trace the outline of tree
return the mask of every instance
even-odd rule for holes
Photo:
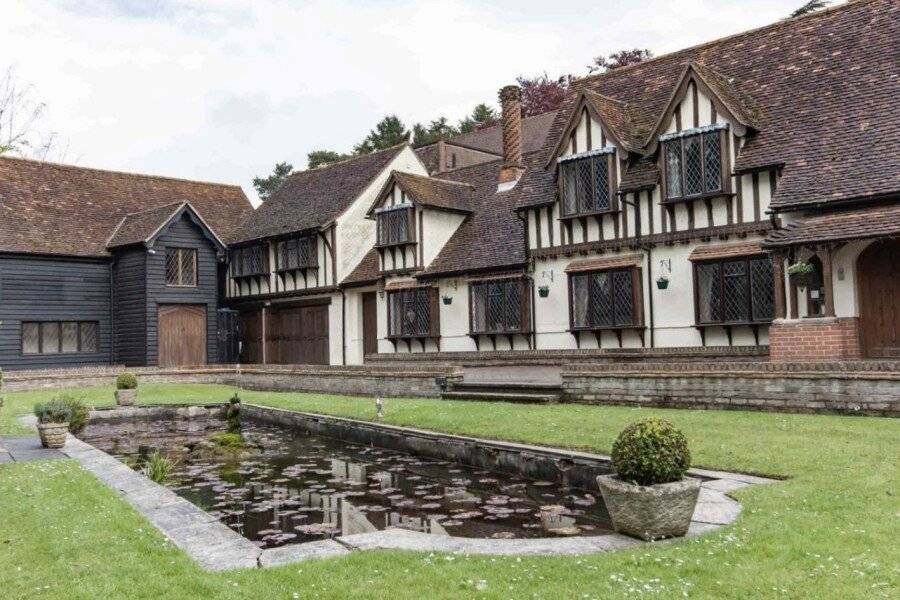
[[[445,140],[458,134],[459,130],[448,124],[447,117],[439,117],[438,119],[432,120],[427,127],[417,123],[413,128],[413,147],[419,147],[431,144],[443,139]]]
[[[307,167],[309,170],[343,161],[353,157],[353,154],[345,154],[329,150],[314,150],[308,153],[307,158],[308,162]]]
[[[599,56],[594,58],[594,63],[588,66],[589,73],[594,73],[603,72],[626,66],[640,63],[654,56],[649,49],[636,49],[622,50],[612,53],[605,57]]]
[[[806,15],[826,7],[831,2],[828,0],[808,0],[805,4],[790,14],[789,18],[794,18]]]
[[[278,190],[293,170],[293,166],[286,162],[276,163],[272,174],[267,177],[262,178],[258,177],[253,178],[252,183],[258,194],[261,200],[265,201],[276,191]]]
[[[482,103],[475,106],[471,114],[460,120],[457,128],[459,133],[468,133],[498,124],[498,116],[495,109],[487,104]]]
[[[522,90],[522,104],[523,116],[528,117],[545,113],[559,108],[571,83],[576,79],[573,75],[562,75],[555,79],[551,79],[545,72],[544,74],[530,79],[520,75],[516,80]]]
[[[361,143],[354,147],[354,154],[367,154],[378,150],[382,150],[409,141],[410,137],[410,132],[406,128],[402,121],[395,115],[391,114],[383,118],[367,136]]]
[[[34,86],[19,83],[11,67],[0,79],[0,154],[13,154],[43,159],[47,158],[56,141],[56,134],[51,132],[43,135],[38,132],[38,126],[43,116],[46,107],[45,103],[34,100]]]

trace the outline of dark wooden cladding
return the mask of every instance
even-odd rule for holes
[[[47,368],[111,363],[112,323],[110,304],[110,265],[108,260],[91,260],[2,255],[0,259],[0,367],[6,369]],[[97,322],[99,326],[98,352],[92,353],[23,354],[21,346],[21,323],[37,321],[86,321]]]
[[[182,367],[207,364],[207,317],[205,305],[160,305],[158,318],[159,352],[158,363],[160,367]]]
[[[276,308],[272,309],[266,324],[267,362],[277,364],[314,364],[325,365],[329,363],[329,304],[312,304]]]
[[[141,366],[146,364],[147,356],[147,326],[145,317],[147,313],[146,263],[147,252],[142,246],[118,252],[113,264],[114,298],[113,313],[116,324],[115,331],[115,349],[113,362],[130,366]]]
[[[900,240],[894,239],[873,243],[861,253],[858,259],[858,279],[860,306],[859,320],[860,342],[863,356],[871,358],[900,358],[900,306],[897,301],[900,296]]]

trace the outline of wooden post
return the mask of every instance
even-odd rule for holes
[[[820,248],[818,253],[822,264],[823,286],[825,296],[824,317],[835,317],[833,284],[832,269],[832,247],[829,245],[825,245]]]
[[[784,275],[784,254],[780,251],[776,251],[771,254],[771,258],[773,265],[774,284],[775,286],[774,292],[775,314],[775,319],[784,319],[786,316],[786,301]]]

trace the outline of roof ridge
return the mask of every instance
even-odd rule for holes
[[[427,175],[421,175],[414,173],[403,171],[395,170],[391,173],[403,176],[409,176],[429,181],[437,181],[443,183],[468,187],[474,189],[474,186],[468,183],[444,179]],[[482,165],[487,163],[478,163]]]
[[[411,146],[410,142],[406,141],[396,145],[364,154],[353,155],[346,159],[311,169],[309,168],[292,172],[288,177],[292,177],[315,172],[323,172],[335,167],[357,160],[377,155],[401,148],[405,146]]]
[[[141,215],[150,212],[159,210],[173,206],[179,205],[190,204],[186,201],[174,201],[169,203],[160,205],[153,207],[134,212],[126,213],[123,218]]]
[[[618,74],[631,71],[649,64],[681,54],[706,48],[730,40],[757,33],[764,30],[779,28],[842,10],[867,2],[873,2],[877,0],[847,0],[840,4],[821,9],[805,15],[785,18],[778,21],[697,44],[671,51],[661,55],[646,59],[638,63],[627,65],[596,74],[576,79],[573,85],[580,86],[586,82],[600,80],[606,77],[612,77]]]
[[[0,161],[7,160],[24,162],[42,166],[47,166],[55,168],[88,171],[121,175],[138,178],[162,180],[223,187],[242,189],[239,184],[232,184],[167,176],[141,173],[111,169],[106,169],[94,167],[88,167],[38,159],[4,155],[0,157]]]

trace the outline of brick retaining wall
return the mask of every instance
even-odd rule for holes
[[[562,372],[564,399],[571,402],[641,406],[717,409],[748,409],[790,412],[805,412],[900,416],[900,363],[888,361],[833,363],[769,363],[697,364],[665,369],[653,365],[605,366],[598,368],[575,367]]]
[[[769,327],[770,359],[775,362],[807,361],[814,360],[834,361],[844,359],[857,359],[861,357],[857,317],[847,318],[814,318],[806,320],[776,321]]]

